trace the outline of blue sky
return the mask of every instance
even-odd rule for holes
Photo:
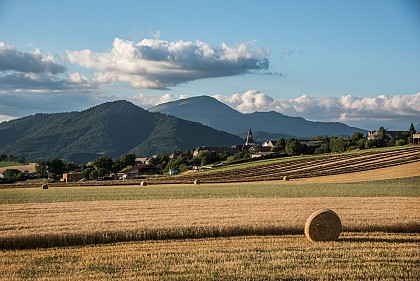
[[[368,129],[377,129],[380,125],[390,129],[407,129],[410,123],[420,124],[420,2],[415,0],[325,1],[113,1],[46,1],[0,0],[0,121],[41,112],[57,112],[79,110],[111,100],[126,99],[145,108],[167,101],[201,95],[213,96],[244,113],[274,110],[288,115],[304,117],[311,120],[338,121]]]

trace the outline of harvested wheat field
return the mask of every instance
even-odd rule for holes
[[[228,183],[215,183],[216,174],[204,174],[198,186],[188,179],[188,184],[159,184],[152,180],[146,185],[88,186],[69,185],[64,188],[53,184],[47,191],[40,188],[0,188],[0,280],[107,280],[114,279],[149,280],[282,280],[298,279],[337,280],[395,279],[414,280],[420,279],[420,183],[418,150],[402,150],[409,160],[403,163],[395,151],[384,151],[385,155],[362,154],[333,157],[333,165],[324,158],[298,161],[286,168],[301,172],[302,177],[292,177],[290,181],[278,180],[283,164],[261,166],[256,173],[248,175],[248,182],[235,181],[248,172],[249,168],[240,169],[237,175],[229,175],[228,170],[220,173]],[[336,242],[310,242],[304,235],[305,222],[314,211],[327,208],[332,210],[340,217],[342,231]],[[316,165],[324,166],[320,173],[316,173]],[[252,182],[263,177],[271,180]],[[380,157],[388,157],[383,166]],[[342,170],[339,163],[345,163]]]
[[[309,182],[328,183],[335,182],[339,183],[348,182],[354,182],[369,181],[391,179],[396,179],[410,177],[420,176],[420,162],[413,162],[415,163],[405,164],[385,168],[363,171],[361,171],[348,174],[341,174],[308,178],[303,178],[294,181],[305,182]]]
[[[418,280],[420,276],[419,234],[368,233],[344,233],[338,242],[313,243],[306,240],[303,235],[257,236],[185,240],[147,241],[93,246],[11,251],[2,251],[0,257],[0,275],[2,280],[109,280],[113,279],[124,280],[242,280],[387,280]]]
[[[64,246],[139,240],[211,237],[247,235],[302,234],[307,217],[315,210],[327,207],[334,210],[341,218],[344,231],[420,232],[420,198],[402,197],[326,198],[232,198],[153,200],[70,202],[31,204],[12,204],[0,205],[2,220],[0,235],[0,248],[5,249]]]

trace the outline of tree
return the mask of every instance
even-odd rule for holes
[[[76,171],[80,171],[80,166],[77,164],[73,162],[68,162],[66,163],[65,164],[65,170],[68,172]]]
[[[26,179],[24,174],[20,171],[16,169],[7,169],[3,171],[3,176],[7,179],[11,181],[23,181]]]
[[[411,132],[411,136],[416,133],[416,131],[415,127],[413,123],[411,123],[409,129],[410,134]]]
[[[363,139],[364,135],[360,132],[354,132],[351,138],[353,142],[356,142],[360,140],[361,139]]]
[[[134,166],[136,157],[135,154],[122,154],[115,162],[113,168],[112,167],[113,172],[118,172],[129,166]]]
[[[282,137],[275,143],[275,147],[277,147],[282,150],[284,150],[286,145],[286,139],[285,141],[284,137]]]
[[[112,158],[111,158],[107,156],[103,156],[103,157],[98,158],[93,161],[93,163],[92,163],[96,170],[97,169],[104,169],[108,171],[108,172],[112,171],[113,166],[114,162],[113,162]]]
[[[347,139],[341,138],[332,138],[330,141],[331,152],[343,152],[347,150],[349,146],[349,143]]]
[[[48,176],[48,168],[47,163],[42,161],[38,161],[35,166],[35,174],[36,174],[38,178],[47,178]]]
[[[416,134],[416,130],[414,125],[415,124],[411,123],[408,132],[409,130],[409,135],[407,139],[407,140],[408,143],[412,143],[413,141],[413,135]]]
[[[66,171],[64,162],[60,159],[60,158],[56,157],[51,159],[47,162],[47,169],[49,176],[56,179],[60,178],[61,175]]]
[[[285,150],[288,155],[298,155],[302,154],[302,146],[298,140],[296,139],[289,139],[286,143]]]
[[[92,179],[90,177],[90,173],[95,170],[93,167],[89,167],[85,168],[83,171],[82,169],[82,174],[84,178],[88,179]]]

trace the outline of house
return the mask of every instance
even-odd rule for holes
[[[158,169],[155,167],[150,165],[144,164],[140,164],[131,168],[124,170],[119,173],[118,174],[121,179],[132,179],[145,175],[151,175],[158,174]]]
[[[264,142],[263,142],[262,146],[265,147],[275,147],[275,145],[277,141],[275,140],[268,140]]]
[[[407,131],[392,131],[386,130],[386,134],[390,137],[391,140],[405,139],[406,137]],[[375,138],[378,134],[378,132],[374,130],[375,131],[369,131],[368,134],[367,139],[370,140],[374,140]]]
[[[179,159],[177,158],[181,157],[188,160],[192,159],[194,157],[189,153],[177,152],[173,152],[173,153],[169,155],[169,159]]]
[[[135,158],[135,165],[143,164],[147,164],[147,159],[149,158],[141,157],[137,157],[139,158]]]
[[[197,148],[196,148],[193,153],[193,156],[194,158],[198,156],[198,154],[202,151],[206,151],[218,153],[218,154],[223,153],[227,153],[231,155],[232,155],[239,151],[235,148],[219,147],[212,147],[202,146]]]
[[[84,178],[82,173],[63,173],[62,178],[61,177],[60,181],[65,182],[77,182]]]
[[[417,134],[413,134],[412,138],[413,140],[413,144],[420,144],[420,133],[415,133]]]

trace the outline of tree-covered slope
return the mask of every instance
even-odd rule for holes
[[[83,162],[101,155],[116,157],[124,153],[133,152],[141,153],[142,156],[147,156],[157,153],[167,153],[177,149],[193,148],[199,145],[223,145],[227,146],[242,141],[238,137],[195,123],[157,113],[151,113],[126,101],[117,101],[102,104],[80,112],[45,114],[38,114],[6,122],[0,123],[0,153],[18,155],[32,161],[51,158],[55,156],[77,162]],[[189,132],[188,136],[181,135]]]

